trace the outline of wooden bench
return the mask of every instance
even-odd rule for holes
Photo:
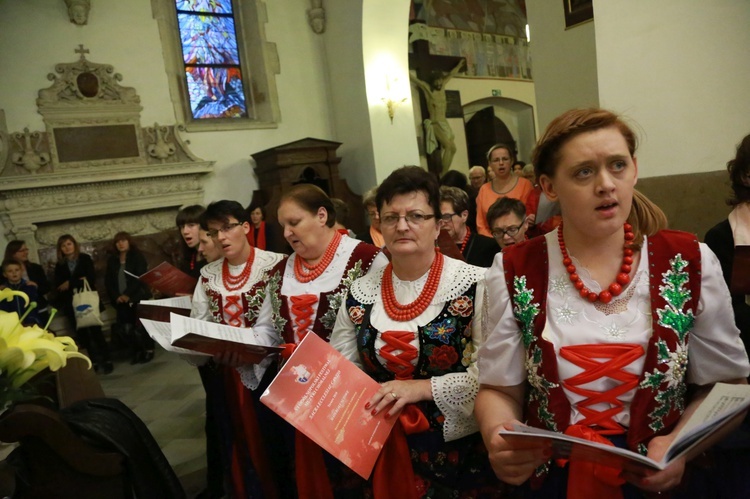
[[[132,496],[126,488],[122,454],[99,450],[74,433],[61,417],[57,409],[63,409],[79,401],[105,397],[104,393],[95,374],[82,359],[71,358],[65,367],[54,373],[45,374],[55,382],[47,394],[53,402],[45,399],[39,403],[24,403],[16,405],[0,417],[0,441],[8,443],[19,442],[15,457],[7,460],[0,476],[0,494],[20,498],[28,497],[63,498],[97,498],[118,499]],[[26,464],[23,476],[19,475],[15,469],[8,466],[18,457]]]

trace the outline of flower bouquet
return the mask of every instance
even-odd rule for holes
[[[31,378],[48,368],[52,371],[56,371],[65,366],[68,358],[78,357],[86,360],[90,369],[91,363],[87,356],[79,352],[74,340],[67,336],[57,337],[46,330],[47,324],[44,329],[37,326],[23,326],[22,322],[29,311],[35,307],[35,303],[29,304],[28,295],[6,288],[0,290],[0,301],[9,301],[19,297],[25,301],[26,312],[22,318],[15,312],[0,311],[0,412],[4,411],[12,403],[29,399],[36,396],[35,390],[27,384]]]

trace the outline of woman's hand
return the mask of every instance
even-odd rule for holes
[[[226,366],[235,368],[244,365],[244,363],[240,362],[240,358],[239,353],[232,351],[224,351],[212,356],[215,363]]]
[[[124,294],[122,295],[120,295],[117,299],[117,303],[129,303],[130,301],[129,296]]]
[[[501,436],[498,429],[490,436],[485,436],[485,443],[487,443],[488,456],[492,467],[495,473],[503,482],[513,485],[519,485],[525,482],[537,468],[549,460],[552,455],[551,443],[547,440],[540,440],[523,444],[512,445]],[[503,429],[512,430],[514,423],[520,423],[517,421],[509,421],[502,424]]]
[[[632,471],[623,473],[623,477],[629,482],[642,489],[653,492],[661,492],[673,489],[680,484],[684,473],[686,459],[683,457],[674,461],[664,470],[656,472],[644,470]],[[663,457],[667,449],[674,439],[671,435],[654,437],[649,443],[647,457],[659,462]]]
[[[405,405],[425,400],[433,400],[430,379],[422,380],[396,380],[387,382],[382,384],[380,389],[370,400],[365,407],[366,410],[372,409],[372,415],[376,415],[383,410],[391,406],[386,416],[387,417],[397,414],[403,409]]]
[[[58,291],[63,292],[67,291],[69,289],[70,285],[69,281],[65,281],[59,285],[57,289]]]

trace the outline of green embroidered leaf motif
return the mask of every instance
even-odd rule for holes
[[[675,331],[678,335],[679,341],[682,343],[688,331],[691,330],[695,322],[695,318],[691,310],[686,313],[665,309],[660,309],[656,311],[659,318],[658,323]]]
[[[516,319],[521,325],[522,338],[525,348],[529,348],[534,339],[533,332],[533,322],[539,311],[539,303],[532,303],[533,297],[533,291],[526,288],[526,276],[516,276],[514,279],[513,312]]]
[[[658,389],[664,379],[665,375],[661,372],[655,369],[652,373],[645,374],[644,378],[641,382],[639,387],[644,388]]]

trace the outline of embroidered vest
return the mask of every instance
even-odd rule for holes
[[[413,379],[428,379],[432,377],[457,372],[466,372],[474,349],[472,341],[472,324],[477,284],[473,283],[461,296],[446,302],[439,314],[424,326],[419,327],[416,334],[419,342],[419,354],[413,374]],[[354,325],[357,336],[357,347],[366,372],[375,380],[382,383],[394,379],[395,375],[385,367],[377,357],[375,342],[379,332],[371,323],[370,319],[373,304],[362,304],[349,293],[346,302],[347,311]],[[433,428],[442,428],[442,415],[433,401],[418,403]]]
[[[334,290],[320,294],[314,323],[311,330],[328,342],[332,331],[338,311],[352,283],[358,278],[366,274],[380,249],[372,245],[360,242],[353,250],[348,261],[340,282]],[[283,343],[295,343],[294,325],[289,308],[288,297],[281,294],[284,273],[288,261],[288,257],[280,261],[270,273],[268,291],[272,304],[273,313],[272,320],[275,328],[280,334]]]
[[[644,369],[630,407],[630,425],[627,435],[627,444],[630,449],[645,455],[647,442],[656,435],[667,433],[672,429],[684,411],[686,396],[687,347],[689,332],[693,326],[700,296],[701,270],[699,242],[694,235],[677,231],[665,230],[647,238],[648,264],[653,333],[647,345]],[[560,384],[554,345],[541,337],[546,320],[546,302],[549,268],[546,241],[545,237],[538,237],[507,248],[503,255],[506,284],[513,302],[513,311],[520,328],[527,354],[527,376],[530,386],[527,396],[525,415],[529,425],[562,432],[569,426],[571,406]]]
[[[264,272],[259,280],[251,286],[249,290],[239,292],[239,301],[238,305],[242,307],[242,315],[243,327],[253,327],[257,319],[266,294],[265,288],[267,284],[268,272]],[[209,285],[209,279],[205,276],[201,274],[200,281],[209,300],[209,307],[212,318],[215,323],[227,324],[224,315],[225,306],[227,306],[224,297],[220,292]],[[232,295],[237,296],[233,292]]]

